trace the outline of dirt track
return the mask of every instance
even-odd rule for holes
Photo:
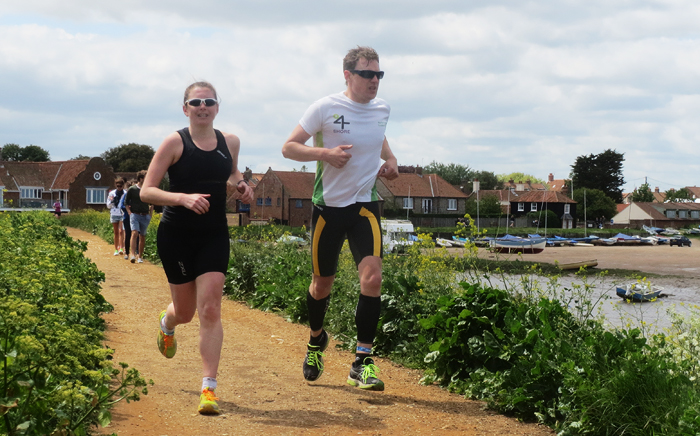
[[[163,270],[149,263],[133,264],[112,255],[112,247],[96,236],[76,229],[68,229],[72,237],[89,242],[87,255],[107,277],[102,292],[116,310],[104,316],[108,326],[107,345],[115,350],[115,362],[123,361],[138,369],[146,379],[153,379],[155,384],[139,402],[119,403],[113,411],[113,423],[100,434],[139,435],[298,435],[322,434],[447,435],[552,435],[553,431],[542,426],[527,424],[484,410],[484,405],[446,392],[434,386],[419,386],[420,374],[382,359],[376,359],[387,387],[384,393],[365,392],[348,386],[345,381],[351,360],[350,353],[329,348],[326,352],[326,367],[323,377],[315,384],[306,383],[300,372],[309,330],[303,326],[288,323],[278,316],[248,309],[245,305],[227,300],[223,301],[222,316],[226,335],[217,389],[223,414],[217,417],[200,416],[196,411],[201,383],[201,365],[197,347],[198,333],[196,318],[192,324],[178,327],[178,352],[174,359],[165,359],[159,354],[155,342],[158,313],[169,303],[169,294]]]

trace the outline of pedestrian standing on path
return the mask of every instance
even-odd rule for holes
[[[124,218],[122,221],[123,225],[124,236],[124,259],[128,260],[129,258],[131,235],[130,216],[128,212],[124,203],[126,196],[124,195],[121,199],[118,206],[121,210],[123,214]],[[122,177],[122,182],[124,185],[124,189],[127,190],[136,182],[134,181],[127,181],[125,177]],[[137,244],[139,238],[137,233]]]
[[[355,313],[357,332],[356,357],[351,367],[347,382],[362,389],[384,391],[384,384],[378,377],[378,370],[371,356],[372,348],[380,315],[380,300],[382,276],[382,241],[378,201],[375,183],[377,176],[391,180],[398,177],[398,165],[384,134],[390,113],[390,106],[377,96],[380,81],[385,73],[379,69],[379,56],[373,48],[358,47],[349,51],[342,62],[347,87],[345,91],[322,98],[310,106],[282,148],[284,157],[300,162],[317,161],[316,181],[312,200],[313,204],[311,248],[313,272],[307,299],[310,327],[310,338],[302,368],[306,381],[317,381],[323,371],[323,353],[329,342],[328,334],[322,329],[342,245],[347,237],[359,273],[360,294]],[[314,147],[305,144],[313,135]]]
[[[116,178],[115,183],[116,189],[109,192],[106,202],[110,212],[110,221],[113,227],[114,249],[115,247],[114,256],[125,254],[124,253],[124,244],[125,236],[123,224],[124,216],[123,212],[119,205],[125,193],[124,188],[124,183],[122,178]]]
[[[214,129],[213,122],[219,110],[219,101],[214,87],[209,82],[195,82],[185,90],[183,110],[189,121],[189,126],[169,135],[160,146],[153,157],[142,192],[142,198],[150,203],[165,206],[157,234],[158,252],[170,286],[172,301],[165,310],[160,313],[157,340],[160,352],[167,358],[173,358],[177,348],[174,332],[176,325],[190,322],[197,311],[200,322],[200,350],[203,366],[203,380],[198,411],[202,414],[220,414],[215,393],[217,375],[223,340],[223,330],[221,320],[221,301],[230,252],[227,220],[225,215],[227,183],[236,187],[244,203],[253,202],[253,192],[238,169],[239,140],[237,136]],[[170,182],[170,192],[158,188],[167,170]]]
[[[144,201],[141,197],[141,188],[148,171],[142,170],[137,173],[136,183],[129,188],[126,195],[125,205],[130,216],[131,236],[130,244],[131,248],[131,252],[130,263],[134,262],[143,263],[143,256],[147,231],[153,212],[153,204]]]

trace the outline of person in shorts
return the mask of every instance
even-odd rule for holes
[[[157,237],[158,252],[169,284],[172,301],[160,314],[157,341],[160,352],[167,358],[174,358],[177,348],[174,332],[176,326],[191,322],[196,311],[199,317],[200,331],[199,349],[201,355],[203,377],[198,410],[199,414],[220,414],[216,393],[218,369],[223,341],[223,329],[221,319],[221,302],[230,253],[228,226],[225,212],[227,185],[235,186],[244,202],[252,203],[253,193],[238,168],[240,141],[237,136],[214,129],[213,122],[219,110],[219,102],[215,88],[209,82],[195,82],[184,91],[183,112],[189,119],[189,126],[169,135],[158,148],[150,165],[142,192],[142,198],[150,203],[164,206]],[[166,192],[157,187],[167,172],[170,182],[170,191]]]
[[[124,203],[130,216],[131,236],[130,247],[131,245],[131,252],[130,263],[143,263],[143,255],[147,230],[153,213],[153,205],[145,202],[141,198],[141,187],[148,171],[142,170],[137,173],[136,183],[129,188],[126,194],[126,198]]]
[[[347,90],[320,99],[310,106],[283,146],[282,152],[285,157],[300,162],[317,161],[316,181],[312,198],[313,205],[311,247],[313,272],[307,299],[310,328],[310,338],[302,368],[306,381],[317,381],[323,372],[323,353],[330,340],[323,326],[343,241],[347,239],[359,272],[360,294],[355,313],[357,332],[356,354],[347,381],[350,385],[368,390],[383,391],[384,383],[378,377],[379,371],[371,356],[372,348],[380,316],[382,272],[382,240],[378,201],[375,183],[377,177],[384,177],[390,180],[398,177],[398,165],[384,134],[390,113],[390,106],[377,96],[380,81],[384,74],[379,67],[379,56],[373,48],[359,46],[349,51],[342,62]],[[305,145],[312,136],[314,146]]]
[[[124,188],[124,181],[119,177],[115,182],[116,189],[109,191],[106,204],[110,213],[110,221],[113,227],[114,247],[115,248],[114,255],[115,256],[124,254],[124,244],[125,236],[123,224],[124,215],[122,210],[119,206],[125,193]]]

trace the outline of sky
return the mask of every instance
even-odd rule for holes
[[[700,184],[700,2],[693,0],[488,0],[397,0],[338,2],[267,0],[248,1],[230,0],[122,0],[114,3],[83,0],[3,2],[0,18],[0,144],[37,145],[49,151],[52,160],[67,160],[79,155],[98,156],[108,149],[132,142],[157,147],[168,134],[187,125],[182,106],[184,89],[195,80],[206,80],[215,85],[222,103],[214,127],[240,136],[239,168],[261,173],[268,169],[289,170],[315,166],[285,159],[280,149],[308,106],[323,96],[345,90],[341,60],[349,49],[361,44],[376,48],[385,74],[378,93],[393,109],[385,135],[400,165],[427,165],[432,162],[454,163],[498,174],[522,172],[545,181],[550,173],[557,179],[567,178],[577,157],[611,149],[624,154],[625,193],[645,183],[662,191]]]

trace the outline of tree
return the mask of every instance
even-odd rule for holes
[[[147,169],[155,153],[154,149],[151,146],[133,143],[119,145],[110,149],[100,155],[104,159],[107,164],[111,166],[115,172],[135,172]]]
[[[473,179],[480,181],[480,190],[492,190],[503,189],[503,184],[493,172],[485,171],[480,171],[473,174]]]
[[[18,144],[10,143],[4,145],[2,149],[2,159],[6,161],[21,161],[21,156],[22,148]]]
[[[89,156],[84,156],[86,155],[79,154],[79,155],[70,159],[71,160],[89,160],[92,158]]]
[[[587,156],[578,156],[572,168],[572,172],[571,176],[574,190],[582,188],[596,189],[602,191],[616,203],[622,203],[622,190],[621,188],[624,183],[624,179],[622,175],[622,168],[624,160],[624,153],[618,153],[609,149],[598,155],[591,154]]]
[[[29,145],[25,147],[22,147],[16,144],[6,144],[2,149],[2,158],[7,161],[20,161],[43,162],[50,161],[49,152],[38,146],[34,145]]]
[[[34,145],[28,145],[22,149],[22,161],[41,162],[48,162],[50,159],[49,152],[38,146]]]
[[[649,186],[648,183],[643,183],[640,187],[635,189],[632,194],[631,198],[633,202],[653,202],[655,199],[654,195]]]
[[[473,218],[482,217],[498,217],[502,215],[502,211],[500,202],[497,196],[491,195],[487,195],[482,198],[479,198],[478,211],[477,213],[477,207],[476,196],[472,196],[469,200],[466,201],[465,208],[465,212]]]
[[[665,198],[664,202],[693,202],[694,200],[692,195],[690,191],[686,188],[682,188],[678,190],[672,189],[665,192]]]
[[[601,190],[584,188],[574,190],[572,199],[577,202],[576,213],[578,219],[583,221],[584,217],[591,219],[603,218],[607,220],[613,217],[617,212],[616,203]]]
[[[474,171],[467,166],[452,163],[448,164],[444,164],[434,161],[433,161],[422,170],[426,174],[436,174],[438,175],[452,185],[460,185],[465,181],[471,180],[474,173]]]
[[[515,182],[525,182],[529,180],[532,183],[537,183],[544,184],[544,181],[531,175],[526,174],[521,172],[513,172],[515,173],[498,175],[498,179],[501,183],[505,183],[512,179]]]

